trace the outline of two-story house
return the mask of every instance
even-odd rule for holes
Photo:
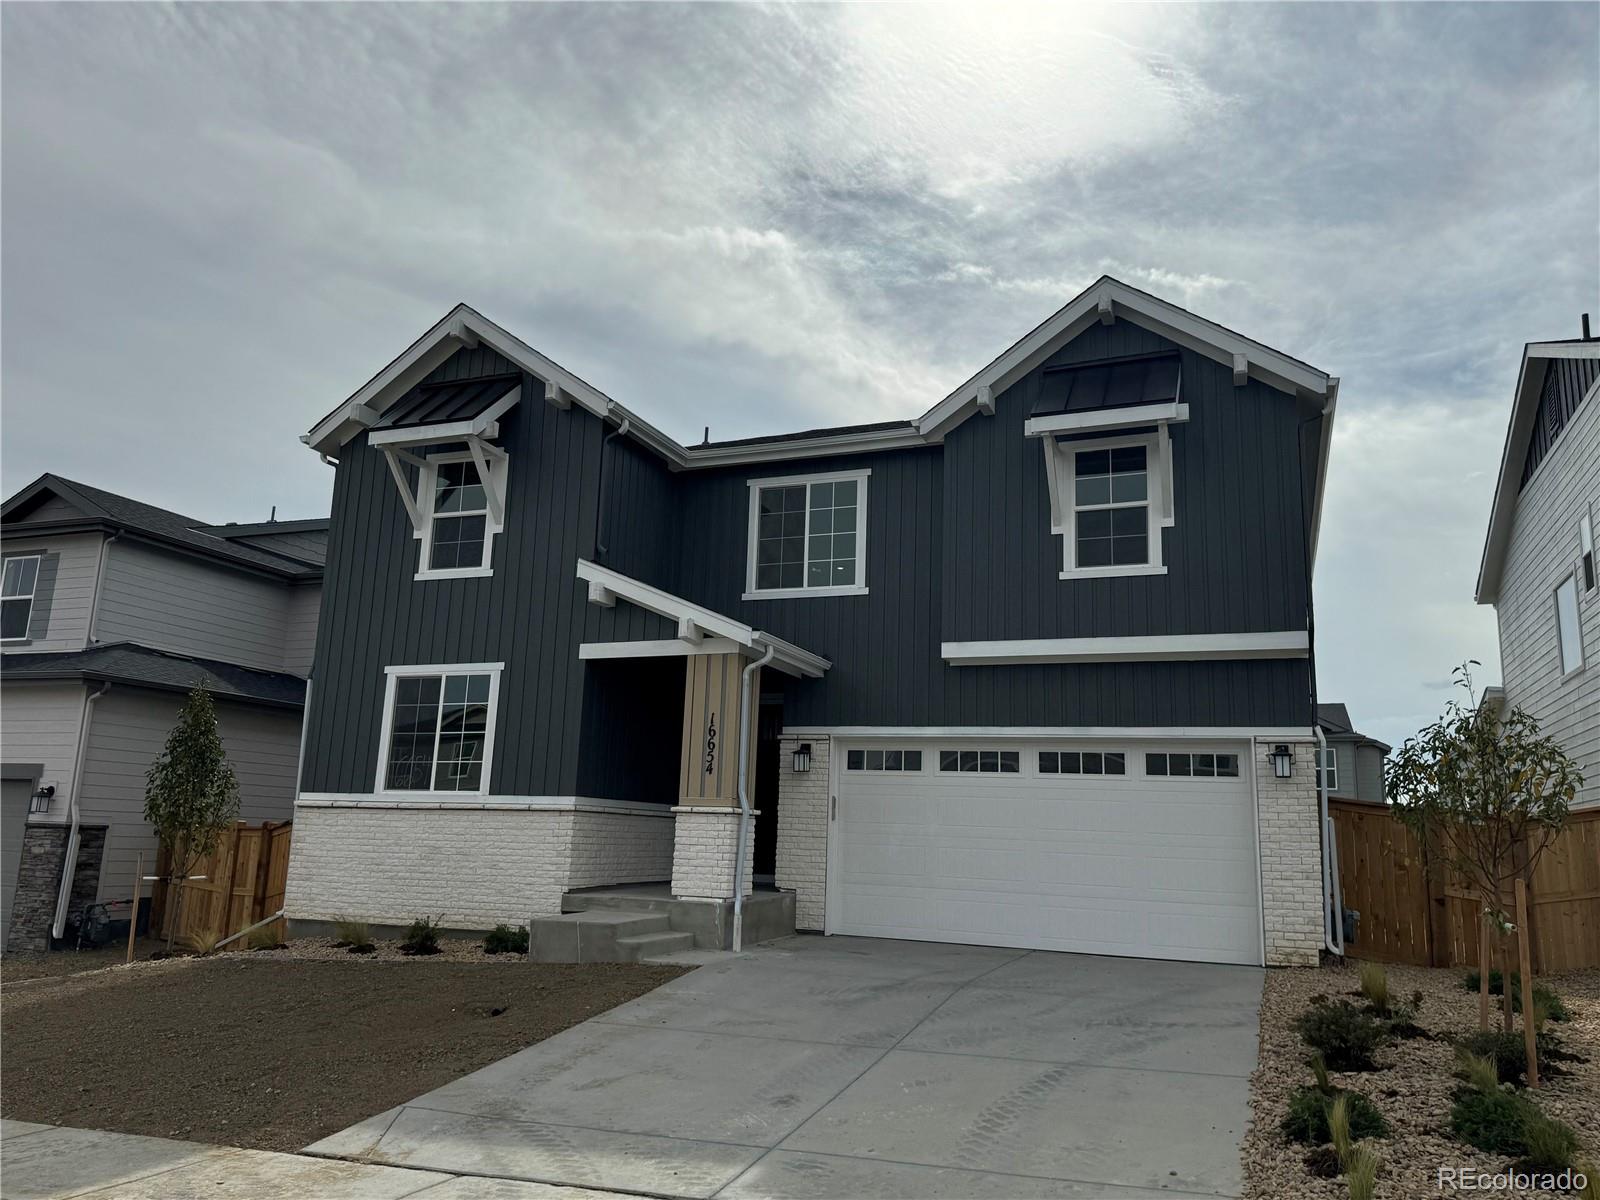
[[[674,897],[725,904],[768,879],[790,896],[802,930],[1222,962],[1315,963],[1327,937],[1324,823],[1319,816],[1311,580],[1338,381],[1320,370],[1116,280],[1104,277],[916,419],[685,447],[465,305],[452,310],[303,439],[337,465],[329,556],[288,887],[289,917],[403,922],[424,913],[465,929],[581,908],[582,888],[655,882]]]
[[[10,950],[44,950],[88,904],[130,897],[139,854],[151,871],[157,842],[142,816],[146,772],[161,751],[186,693],[200,683],[213,693],[225,747],[240,784],[241,818],[286,820],[292,816],[302,711],[320,604],[327,519],[216,526],[47,473],[0,507],[4,586],[0,586],[0,767],[4,828],[0,832],[0,936]]]
[[[1319,786],[1325,785],[1329,798],[1380,804],[1387,803],[1384,779],[1384,765],[1391,746],[1356,730],[1344,703],[1324,702],[1318,704],[1318,722],[1326,744],[1320,752]]]
[[[1586,314],[1580,339],[1528,343],[1522,357],[1476,589],[1476,602],[1495,607],[1502,664],[1502,688],[1487,699],[1529,712],[1575,761],[1586,779],[1574,803],[1584,806],[1600,803],[1600,593],[1595,556],[1596,530],[1600,523],[1600,339],[1591,338]]]

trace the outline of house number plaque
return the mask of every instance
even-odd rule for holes
[[[714,773],[716,763],[717,743],[716,715],[714,711],[710,716],[706,730],[705,753],[705,774],[710,775]]]

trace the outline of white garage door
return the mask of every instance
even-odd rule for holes
[[[1253,964],[1262,961],[1255,823],[1247,745],[899,741],[837,743],[838,810],[829,841],[828,931],[833,933],[985,944],[1111,955]]]

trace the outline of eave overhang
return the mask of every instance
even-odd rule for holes
[[[1565,358],[1600,358],[1600,340],[1589,341],[1529,343],[1525,347],[1510,415],[1475,590],[1475,601],[1480,604],[1496,604],[1521,484],[1521,475],[1538,410],[1538,404],[1550,360]]]

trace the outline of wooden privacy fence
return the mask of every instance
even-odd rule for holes
[[[175,919],[177,941],[200,935],[226,938],[283,908],[292,828],[292,822],[267,822],[255,827],[239,821],[222,835],[213,853],[199,861],[190,874],[206,877],[186,882],[180,906],[164,882],[156,882],[153,892],[151,929],[166,938]],[[165,876],[169,869],[169,852],[164,846],[158,858],[157,875]],[[282,919],[267,927],[281,936],[284,931]]]
[[[1344,907],[1360,912],[1358,939],[1346,945],[1349,957],[1430,966],[1477,966],[1482,902],[1440,862],[1430,862],[1426,850],[1385,806],[1334,801],[1329,805],[1335,826]],[[1528,884],[1530,951],[1536,973],[1600,966],[1600,810],[1573,811],[1563,832],[1545,849]]]

